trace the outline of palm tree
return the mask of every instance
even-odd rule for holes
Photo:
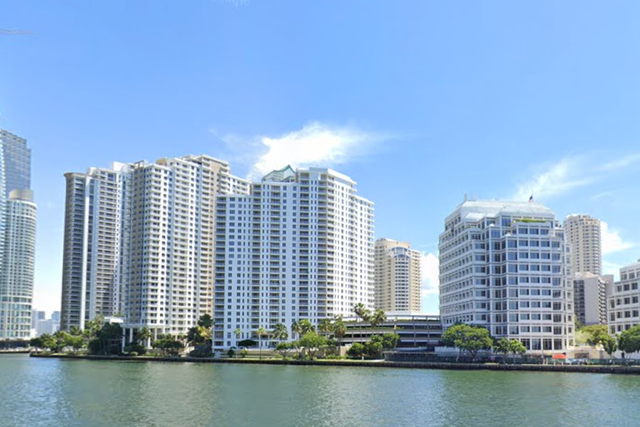
[[[306,333],[310,332],[315,331],[315,328],[308,319],[300,319],[302,320],[298,321],[298,325],[300,330],[300,333],[303,337]]]
[[[291,328],[292,334],[298,334],[298,338],[299,338],[301,333],[300,324],[298,321],[294,321],[292,324]]]
[[[318,326],[318,330],[327,336],[332,332],[333,332],[333,326],[332,322],[328,319],[324,319],[319,322]]]
[[[375,328],[377,326],[378,326],[383,323],[387,320],[385,312],[381,309],[376,309],[372,316],[370,316],[370,322],[371,326]]]
[[[353,310],[356,315],[356,318],[359,317],[361,318],[363,322],[367,322],[371,319],[371,314],[370,310],[365,307],[363,303],[359,303],[355,305],[354,306]],[[362,330],[362,326],[360,327],[361,331],[360,338],[362,339],[363,335]]]
[[[260,327],[256,332],[259,338],[260,357],[261,360],[262,352],[262,341],[261,337],[267,334],[267,331],[262,327]]]
[[[334,322],[333,323],[332,327],[334,335],[338,340],[338,344],[340,348],[341,346],[341,340],[344,336],[345,335],[347,330],[346,325],[343,320],[341,316],[337,316]]]
[[[240,339],[242,332],[241,328],[237,327],[233,332],[236,337],[237,342]]]
[[[137,342],[142,345],[146,347],[150,347],[150,342],[148,341],[152,338],[152,334],[148,327],[141,327],[137,332]]]
[[[279,324],[276,324],[272,333],[272,336],[276,339],[280,341],[282,341],[287,340],[289,335],[287,327],[283,324],[281,323],[277,323]]]

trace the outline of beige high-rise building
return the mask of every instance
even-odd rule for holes
[[[581,214],[579,215],[570,215],[566,217],[564,224],[565,231],[568,243],[571,245],[571,263],[573,273],[585,272],[589,272],[596,275],[601,275],[602,263],[601,240],[601,224],[599,219],[593,218],[588,215]]]
[[[402,312],[421,312],[421,298],[420,294],[421,274],[421,255],[419,251],[410,249],[410,243],[383,238],[375,241],[375,307],[385,311]]]

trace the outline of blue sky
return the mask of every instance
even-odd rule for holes
[[[426,254],[435,254],[444,218],[469,194],[480,198],[527,199],[533,190],[535,200],[551,207],[561,219],[569,213],[587,213],[606,221],[604,268],[611,270],[640,258],[639,197],[640,167],[640,2],[550,2],[477,1],[451,2],[205,0],[115,0],[104,2],[4,0],[0,15],[0,29],[30,31],[28,35],[0,33],[0,125],[28,139],[33,151],[33,185],[39,207],[36,288],[36,307],[48,310],[59,308],[64,202],[64,173],[121,161],[154,160],[161,157],[205,153],[230,161],[234,173],[246,177],[283,164],[329,166],[357,180],[359,194],[376,202],[376,236],[406,240]],[[431,256],[423,293],[424,311],[437,313],[436,264]]]

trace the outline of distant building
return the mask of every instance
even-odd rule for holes
[[[582,325],[607,324],[607,297],[611,291],[613,284],[613,275],[600,276],[586,272],[584,273],[576,273],[573,280],[574,288],[574,306],[576,318]]]
[[[640,324],[640,290],[638,284],[640,280],[640,259],[638,262],[624,267],[620,269],[620,281],[615,283],[612,287],[612,292],[608,299],[608,321],[610,333],[619,333],[632,327]]]
[[[571,246],[571,264],[573,273],[581,273],[588,272],[597,275],[602,275],[601,223],[600,220],[587,215],[568,215],[565,220],[564,225],[567,241]]]
[[[31,329],[35,330],[36,328],[37,322],[40,320],[44,320],[46,317],[46,311],[32,310],[32,316]]]
[[[553,351],[564,351],[574,343],[574,323],[573,288],[570,275],[569,250],[564,237],[564,230],[550,209],[538,203],[464,200],[445,220],[445,226],[439,241],[440,279],[440,313],[445,330],[457,322],[485,326],[495,338],[519,339],[530,352]]]
[[[31,179],[31,150],[27,145],[26,140],[5,130],[0,129],[0,139],[2,142],[2,146],[5,168],[5,194],[7,197],[12,190],[26,190],[30,189]]]
[[[421,262],[422,256],[420,252],[410,249],[410,243],[383,238],[375,241],[375,308],[379,308],[387,312],[421,312],[421,297],[420,293],[421,279]]]

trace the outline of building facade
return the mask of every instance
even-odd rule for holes
[[[611,290],[613,283],[613,275],[600,276],[586,272],[584,273],[576,273],[573,280],[574,290],[574,308],[577,321],[582,325],[607,324],[607,298]]]
[[[422,256],[420,252],[410,249],[410,243],[383,238],[375,241],[375,308],[379,308],[387,312],[421,312],[421,297],[420,293],[421,277],[421,262]]]
[[[186,156],[178,158],[165,158],[153,163],[116,164],[111,170],[90,169],[88,174],[67,174],[67,200],[65,226],[65,250],[63,266],[62,329],[79,326],[98,315],[109,316],[120,313],[124,320],[123,327],[131,333],[137,328],[148,327],[154,335],[184,333],[195,324],[200,316],[213,311],[215,212],[216,195],[232,191],[248,193],[250,183],[231,175],[228,163],[206,156]]]
[[[122,272],[123,246],[126,236],[126,217],[127,183],[130,178],[130,165],[114,163],[111,168],[89,168],[86,173],[66,173],[66,202],[63,257],[61,328],[67,330],[74,326],[84,329],[86,321],[99,316],[112,316],[121,311],[120,302]]]
[[[445,227],[439,242],[440,278],[440,311],[444,330],[457,322],[485,326],[494,338],[519,339],[530,352],[563,351],[574,344],[574,323],[573,290],[570,275],[569,249],[564,236],[564,230],[551,210],[537,203],[465,200],[445,220]]]
[[[35,265],[36,228],[37,210],[31,190],[11,190],[6,208],[6,218],[4,238],[4,253],[3,266],[0,278],[0,337],[7,339],[29,339],[31,334],[31,326]]]
[[[587,272],[597,275],[602,275],[601,223],[600,220],[587,215],[580,214],[567,216],[564,222],[565,233],[567,241],[571,246],[571,263],[573,274]]]
[[[257,329],[271,330],[280,322],[289,328],[295,320],[307,319],[314,324],[337,315],[351,315],[354,304],[361,303],[370,308],[374,306],[373,265],[373,203],[356,194],[356,183],[348,177],[330,169],[314,168],[294,170],[289,167],[267,174],[260,183],[252,183],[250,195],[226,195],[218,197],[216,213],[215,287],[214,300],[214,348],[226,348],[237,345],[240,340],[255,337]],[[295,336],[289,331],[290,340]]]
[[[620,269],[620,280],[611,287],[612,291],[608,299],[608,320],[609,330],[611,334],[616,334],[640,324],[640,290],[637,283],[640,282],[640,259],[638,262],[624,267]]]
[[[26,144],[26,140],[5,130],[0,130],[0,235],[2,239],[0,246],[0,339],[26,339],[30,338],[34,278],[35,256],[36,209],[33,199],[33,193],[30,189],[30,150]]]

